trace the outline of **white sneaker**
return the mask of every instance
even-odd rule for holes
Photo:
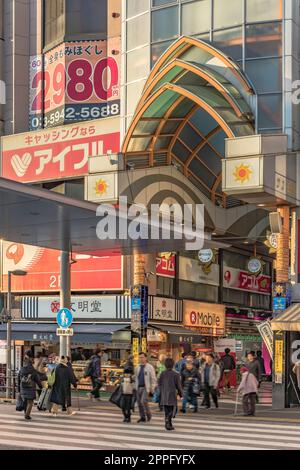
[[[68,416],[72,416],[76,414],[76,412],[74,411],[70,412],[72,413],[67,413]]]

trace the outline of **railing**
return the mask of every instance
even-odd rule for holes
[[[15,399],[16,398],[18,383],[18,371],[13,370],[12,373],[12,377],[10,391],[9,395],[11,399]],[[6,397],[7,385],[6,386],[7,380],[6,374],[2,372],[1,374],[0,372],[0,399],[5,399]]]

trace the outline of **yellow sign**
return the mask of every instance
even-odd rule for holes
[[[250,166],[251,165],[240,164],[235,167],[235,170],[233,174],[234,177],[236,182],[240,182],[242,184],[250,180],[251,174],[252,176],[253,171]]]
[[[148,338],[144,337],[142,339],[142,352],[148,353],[147,352],[147,339]]]
[[[133,338],[132,343],[132,348],[133,362],[135,367],[137,367],[139,362],[139,339],[137,338]]]
[[[283,344],[284,344],[283,340],[276,340],[275,343],[275,362],[274,366],[275,378],[275,383],[282,383],[283,371]]]
[[[96,181],[94,190],[97,195],[102,196],[107,193],[108,185],[108,184],[102,177],[101,179]]]

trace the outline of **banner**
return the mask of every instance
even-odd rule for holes
[[[119,119],[107,119],[102,121],[76,124],[47,130],[13,135],[2,138],[2,177],[25,183],[30,182],[37,182],[82,176],[88,173],[88,157],[97,155],[101,156],[112,153],[118,153],[120,149],[120,124]]]
[[[32,56],[30,62],[30,130],[55,126],[65,123],[105,118],[120,115],[120,37],[108,39],[110,40],[83,41],[64,43],[48,52],[43,56]]]
[[[273,333],[270,322],[269,321],[265,321],[265,322],[260,323],[257,327],[262,338],[268,350],[270,356],[273,360]]]
[[[156,261],[156,275],[162,276],[164,277],[175,278],[175,273],[176,255],[172,254],[169,256],[163,255],[165,254],[161,254],[157,256]]]
[[[257,276],[249,274],[247,271],[240,270],[235,268],[230,268],[224,265],[223,272],[223,287],[231,289],[240,290],[256,293],[267,295],[271,295],[271,280],[270,276],[265,275],[261,274]]]
[[[59,251],[3,241],[3,248],[2,264],[3,274],[3,291],[7,293],[7,275],[8,271],[21,270],[25,270],[28,274],[22,277],[12,276],[12,288],[13,292],[58,292],[60,289],[60,253]],[[123,286],[122,256],[111,256],[96,257],[88,255],[73,254],[73,258],[75,262],[71,267],[71,287],[72,291],[104,291],[122,290]]]

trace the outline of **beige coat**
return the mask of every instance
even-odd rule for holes
[[[155,370],[153,366],[151,364],[147,363],[145,366],[145,387],[148,394],[150,393],[154,393],[155,390],[157,386],[157,382]],[[140,366],[137,366],[135,370],[135,389],[138,390],[138,378],[140,370]]]

